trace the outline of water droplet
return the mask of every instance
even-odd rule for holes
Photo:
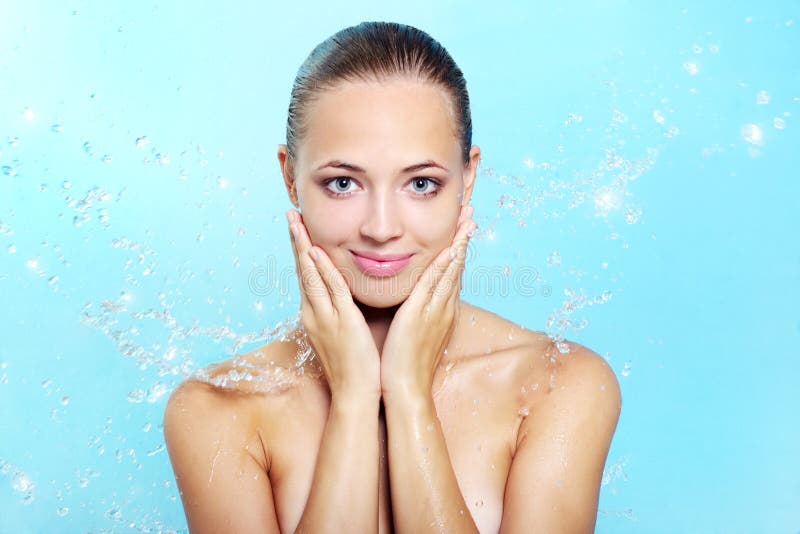
[[[53,124],[51,128],[52,131],[57,133],[63,131],[63,126],[60,124]]]
[[[627,208],[625,211],[624,216],[626,223],[631,224],[635,224],[639,219],[642,214],[642,210],[638,208]]]
[[[151,430],[152,426],[153,425],[149,422],[142,427],[143,432],[148,432]]]
[[[659,110],[654,110],[653,113],[653,117],[655,121],[659,124],[663,124],[665,122],[665,118]]]
[[[68,405],[70,401],[70,397],[66,395],[63,395],[61,399],[61,404],[65,406],[67,406]]]
[[[783,130],[785,127],[785,123],[784,119],[777,117],[773,119],[773,125],[776,129]]]
[[[62,188],[67,190],[70,189],[71,189],[72,185],[70,181],[66,181],[62,182]]]
[[[762,130],[758,125],[750,123],[751,124],[745,124],[741,129],[741,134],[745,141],[751,144],[756,145],[761,145],[763,141],[763,134]]]
[[[17,252],[17,248],[15,244],[10,244],[7,249],[9,254],[14,254]]]
[[[103,163],[105,163],[107,164],[112,162],[113,161],[113,157],[110,155],[104,155],[104,156],[102,159]]]
[[[34,493],[35,485],[26,473],[18,470],[14,472],[12,479],[12,488],[17,492],[22,494],[22,503],[25,505],[31,504],[34,500]],[[6,464],[9,470],[11,465]]]
[[[757,93],[756,97],[756,101],[757,105],[765,105],[769,104],[770,100],[770,96],[766,90],[762,90]]]
[[[147,399],[148,403],[155,403],[169,391],[168,387],[160,382],[156,382],[149,390]]]
[[[629,376],[631,370],[631,366],[630,362],[625,362],[623,368],[621,372],[621,375],[625,377]]]
[[[7,138],[7,142],[10,146],[14,147],[17,147],[19,143],[19,138],[15,136],[10,136]]]
[[[524,407],[519,409],[518,414],[524,417],[527,417],[529,414],[529,409],[526,407]]]
[[[33,111],[29,108],[25,108],[23,115],[26,120],[31,121],[33,120],[35,116]]]
[[[697,64],[692,62],[685,62],[683,65],[684,70],[690,75],[695,75],[699,72],[699,68]]]
[[[146,392],[142,389],[137,388],[133,390],[128,394],[127,398],[128,402],[135,403],[139,403],[143,402],[146,396]]]
[[[85,153],[91,156],[94,155],[94,151],[92,146],[90,142],[86,141],[83,145],[83,150],[84,148]]]
[[[67,507],[61,507],[56,510],[56,514],[60,517],[62,517],[66,516],[69,512],[69,508]]]
[[[165,444],[162,443],[153,449],[147,452],[146,455],[149,456],[153,456],[165,450]]]
[[[547,257],[546,261],[548,265],[558,266],[561,265],[561,257],[560,252],[556,250],[556,251],[551,252],[551,254]]]
[[[2,169],[4,175],[7,176],[11,177],[15,177],[17,174],[16,170],[10,166],[3,166]]]
[[[564,125],[568,125],[578,122],[576,123],[582,122],[583,118],[581,115],[573,113],[569,113],[567,118],[564,123]]]

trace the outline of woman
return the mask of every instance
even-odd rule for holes
[[[300,333],[305,334],[314,353],[303,374],[290,374],[298,359],[298,344],[286,337],[215,367],[210,376],[228,376],[233,368],[274,378],[281,373],[292,378],[267,391],[246,380],[224,389],[196,379],[185,380],[171,395],[164,418],[165,437],[191,532],[590,532],[594,529],[602,471],[620,411],[620,390],[615,375],[602,357],[573,342],[562,355],[545,334],[528,330],[458,299],[466,247],[475,225],[469,204],[480,156],[479,147],[471,145],[471,122],[466,84],[458,67],[440,44],[416,28],[393,23],[363,23],[339,32],[314,49],[296,77],[289,109],[286,145],[279,145],[278,156],[288,195],[296,209],[286,212],[302,297]]]

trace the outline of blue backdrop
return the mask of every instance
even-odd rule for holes
[[[603,478],[597,532],[800,532],[799,390],[800,208],[800,7],[796,1],[675,3],[614,0],[480,3],[407,1],[393,6],[369,2],[126,2],[5,2],[0,22],[0,532],[182,531],[186,526],[160,428],[165,399],[176,383],[194,369],[263,343],[275,323],[295,313],[298,301],[283,214],[287,204],[275,152],[284,138],[289,93],[297,68],[315,45],[342,27],[371,19],[414,24],[445,44],[466,75],[473,107],[474,141],[484,153],[474,200],[480,231],[472,243],[463,298],[533,328],[585,344],[608,359],[622,383],[623,409]]]

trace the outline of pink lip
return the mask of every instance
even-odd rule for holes
[[[378,277],[385,277],[394,275],[403,269],[409,262],[413,254],[386,254],[384,255],[372,253],[351,251],[356,265],[366,274]]]

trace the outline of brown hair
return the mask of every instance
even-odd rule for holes
[[[286,133],[288,158],[290,162],[295,160],[297,142],[304,136],[306,123],[304,112],[320,91],[331,88],[341,81],[376,81],[399,75],[414,76],[422,80],[438,84],[446,90],[454,105],[456,134],[461,144],[463,162],[467,166],[472,142],[472,124],[468,93],[462,72],[444,47],[424,31],[408,25],[389,22],[363,22],[357,25],[342,29],[315,47],[299,69],[293,85],[289,107]]]

